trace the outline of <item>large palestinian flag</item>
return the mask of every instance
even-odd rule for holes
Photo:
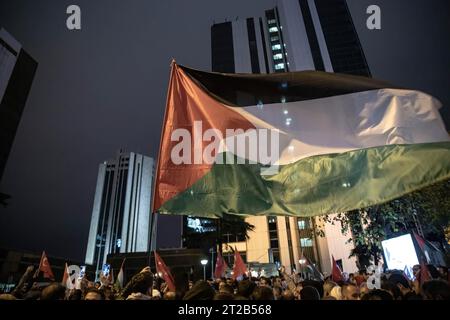
[[[153,210],[168,214],[180,214],[209,217],[219,217],[224,213],[242,215],[280,215],[311,216],[352,210],[388,201],[441,180],[450,178],[450,141],[439,113],[440,102],[424,93],[393,86],[377,80],[361,77],[312,71],[258,75],[209,73],[191,69],[173,63],[172,67],[157,170]],[[251,141],[243,147],[238,141]],[[255,131],[258,143],[254,143]]]

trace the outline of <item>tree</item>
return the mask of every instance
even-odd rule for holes
[[[450,181],[444,181],[385,203],[366,208],[338,214],[332,217],[327,215],[321,219],[332,224],[340,221],[342,234],[346,234],[351,231],[352,236],[347,242],[353,242],[355,246],[350,256],[357,256],[360,268],[366,267],[371,263],[377,264],[382,254],[381,240],[416,229],[421,229],[426,239],[442,243],[450,241]],[[324,236],[323,230],[318,230],[318,235]]]
[[[220,254],[222,251],[223,244],[228,242],[229,238],[231,243],[236,241],[232,240],[238,238],[249,239],[249,232],[254,230],[255,227],[247,222],[244,217],[227,214],[223,214],[222,218],[214,219],[202,219],[203,225],[210,229],[211,226],[215,226],[216,232],[192,232],[185,236],[185,242],[188,247],[198,247],[203,249],[206,251],[215,246],[218,246]]]
[[[248,241],[249,237],[249,232],[254,230],[255,226],[245,221],[245,218],[235,215],[224,214],[222,218],[217,219],[217,243],[218,249],[221,255],[222,255],[223,244],[226,236],[227,236],[226,245],[229,241],[228,238],[230,235],[234,238],[238,237],[243,238]]]

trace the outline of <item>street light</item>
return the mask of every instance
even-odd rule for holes
[[[206,266],[208,262],[208,260],[207,259],[203,259],[200,261],[203,266],[204,276],[204,281],[206,281]]]

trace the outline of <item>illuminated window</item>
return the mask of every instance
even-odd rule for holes
[[[269,29],[270,34],[271,33],[278,32],[278,28],[276,27],[272,27],[270,28]]]
[[[280,53],[276,54],[273,56],[274,61],[275,60],[279,60],[283,58],[282,54]]]
[[[312,239],[310,238],[301,238],[300,241],[301,247],[311,247],[313,246],[312,241]]]
[[[278,70],[284,69],[284,63],[279,63],[275,65],[275,69]]]
[[[279,37],[277,36],[272,36],[270,39],[270,41],[275,42],[273,41],[278,41],[279,39]]]
[[[281,45],[279,44],[274,45],[272,46],[272,50],[281,50]]]
[[[303,220],[298,220],[297,223],[298,221],[298,226],[299,230],[304,230],[306,226],[305,221]]]

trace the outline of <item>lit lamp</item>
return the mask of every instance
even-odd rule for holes
[[[203,267],[204,275],[204,279],[206,282],[206,266],[208,262],[208,260],[207,259],[203,259],[200,261]]]

